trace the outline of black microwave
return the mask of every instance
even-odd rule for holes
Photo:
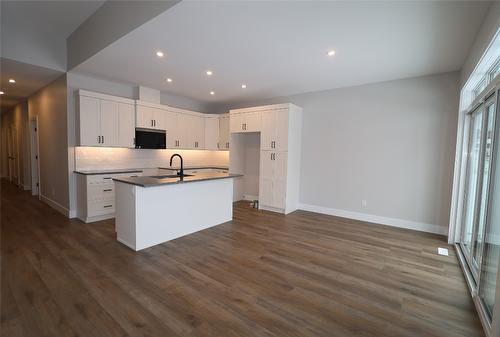
[[[140,129],[136,129],[135,134],[135,147],[138,149],[166,149],[166,131],[162,130]]]

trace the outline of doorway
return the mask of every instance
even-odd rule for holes
[[[19,167],[19,149],[18,145],[17,128],[10,126],[7,131],[7,145],[8,173],[9,181],[17,185],[17,186],[21,186],[20,180]]]
[[[31,168],[31,177],[32,175],[31,184],[32,184],[31,188],[33,196],[37,195],[40,196],[39,189],[40,191],[39,174],[40,170],[39,159],[39,148],[38,143],[39,145],[38,128],[38,118],[37,118],[30,121],[30,150],[31,158],[30,156]]]

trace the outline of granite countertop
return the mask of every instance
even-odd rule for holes
[[[74,172],[78,174],[87,175],[109,174],[128,173],[135,173],[142,172],[146,169],[155,169],[153,168],[134,168],[130,169],[116,169],[82,170],[75,170]],[[183,170],[209,169],[213,169],[228,170],[228,167],[218,166],[185,166]],[[180,170],[180,166],[175,166],[171,167],[158,167],[158,169],[173,170]]]
[[[185,176],[182,180],[178,177],[168,178],[156,178],[148,176],[131,177],[117,178],[113,178],[114,181],[130,184],[142,187],[150,187],[173,184],[182,184],[202,181],[211,180],[231,178],[241,177],[241,174],[219,173],[198,173],[198,174],[189,176]]]

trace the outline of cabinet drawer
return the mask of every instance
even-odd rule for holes
[[[88,216],[90,217],[114,213],[115,209],[115,206],[114,199],[106,201],[93,201],[88,203]]]
[[[87,200],[94,200],[97,198],[104,198],[108,199],[110,198],[114,198],[114,193],[115,187],[113,183],[109,184],[99,184],[89,185],[87,191]]]

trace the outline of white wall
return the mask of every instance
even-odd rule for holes
[[[450,206],[459,92],[459,73],[455,72],[445,74],[414,78],[297,95],[241,104],[232,108],[291,102],[303,108],[302,161],[301,170],[300,201],[308,209],[433,232],[447,233]],[[367,200],[367,207],[362,207],[362,200]]]
[[[489,8],[488,13],[476,37],[462,68],[460,77],[461,81],[461,86],[464,85],[470,75],[479,61],[484,52],[500,27],[500,2],[496,1],[493,1]]]
[[[55,81],[40,90],[28,99],[28,108],[30,121],[38,115],[39,123],[39,153],[40,175],[40,192],[42,199],[63,213],[68,215],[69,209],[68,139],[67,116],[67,80],[65,74]]]

